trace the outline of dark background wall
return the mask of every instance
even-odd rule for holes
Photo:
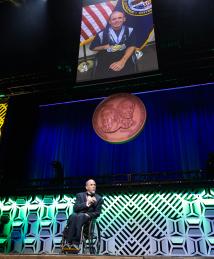
[[[0,76],[33,72],[51,73],[52,80],[60,69],[67,65],[71,68],[69,76],[75,82],[80,31],[81,15],[81,1],[59,0],[46,1],[40,0],[27,0],[17,7],[5,1],[0,4],[0,31],[1,35],[0,50]],[[158,56],[160,71],[166,75],[170,71],[178,74],[197,69],[204,69],[213,65],[213,49],[214,43],[213,36],[214,27],[213,18],[214,6],[212,0],[204,0],[203,3],[199,0],[186,1],[166,0],[153,0],[153,7],[154,25],[158,52]]]
[[[213,84],[213,49],[214,45],[213,38],[214,24],[212,20],[214,6],[212,0],[198,1],[153,0],[154,26],[158,53],[159,69],[158,74],[140,75],[137,81],[132,75],[128,81],[100,82],[96,84],[88,82],[83,85],[75,83],[79,41],[81,14],[81,1],[60,0],[42,1],[20,1],[21,5],[16,7],[7,2],[0,2],[0,31],[1,35],[0,48],[0,91],[9,90],[10,99],[8,112],[1,140],[1,172],[8,183],[14,181],[19,184],[26,179],[35,177],[44,178],[49,178],[53,176],[53,169],[50,164],[52,160],[58,160],[62,162],[66,176],[75,174],[82,175],[97,175],[126,173],[133,172],[176,171],[197,170],[205,168],[208,153],[213,151],[213,138],[211,133],[213,129]],[[141,96],[148,110],[148,120],[144,131],[137,139],[122,146],[112,146],[103,142],[96,136],[91,127],[91,117],[95,108],[99,101],[82,103],[43,109],[39,109],[38,105],[47,101],[52,94],[55,101],[61,101],[62,94],[66,95],[67,100],[109,95],[114,92],[137,92],[195,84],[205,84],[210,81],[210,85],[178,91],[149,93]],[[60,73],[59,68],[67,65],[71,68],[71,72]],[[50,143],[44,143],[41,139],[49,139]],[[18,89],[15,96],[14,91],[13,87]],[[104,150],[99,154],[99,149]],[[85,166],[81,161],[86,161]],[[94,149],[91,153],[91,145]],[[97,156],[94,161],[95,152]],[[15,173],[16,177],[11,177]]]
[[[21,184],[30,185],[33,179],[43,179],[45,184],[55,177],[55,172],[51,162],[59,161],[63,168],[64,177],[74,179],[80,177],[84,179],[89,177],[102,178],[101,183],[112,184],[113,178],[118,175],[139,174],[145,175],[149,174],[148,178],[151,182],[156,181],[193,180],[200,180],[199,170],[206,170],[209,153],[213,153],[214,141],[213,135],[214,123],[214,111],[213,107],[214,85],[212,84],[188,88],[138,94],[146,106],[148,116],[145,127],[141,134],[130,142],[118,145],[105,142],[97,136],[92,127],[92,118],[94,110],[101,100],[94,100],[82,102],[77,102],[51,106],[45,106],[39,107],[39,101],[28,96],[11,99],[3,134],[1,149],[1,167],[5,180],[9,184]],[[142,181],[146,178],[135,177],[133,181]]]

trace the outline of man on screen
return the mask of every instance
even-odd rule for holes
[[[97,79],[102,78],[119,76],[124,75],[131,74],[135,72],[135,66],[133,56],[135,49],[136,41],[134,32],[132,27],[128,27],[124,24],[126,20],[124,13],[120,11],[113,11],[109,19],[109,23],[105,29],[97,34],[90,46],[90,50],[97,51],[96,58],[96,65],[94,78]]]

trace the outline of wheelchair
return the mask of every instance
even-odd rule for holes
[[[80,250],[77,250],[70,248],[67,246],[68,242],[67,243],[68,235],[68,230],[69,226],[68,223],[62,233],[61,248],[61,253],[66,254],[70,253],[75,254],[75,253],[86,254],[90,254],[95,255],[99,254],[101,240],[100,229],[99,225],[96,219],[91,219],[93,220],[90,220],[82,226],[80,242]]]

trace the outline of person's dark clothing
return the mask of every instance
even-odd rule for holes
[[[91,219],[95,219],[96,218],[100,215],[103,202],[103,201],[102,197],[95,193],[96,201],[92,206],[88,207],[87,206],[86,204],[87,200],[87,193],[85,192],[81,192],[76,195],[76,199],[73,210],[74,210],[73,214],[69,216],[68,223],[68,242],[70,243],[74,243],[79,244],[81,236],[81,230],[83,225]]]
[[[120,50],[113,52],[109,50],[105,50],[99,51],[96,55],[96,63],[97,61],[94,77],[94,79],[98,79],[110,77],[120,76],[135,73],[135,66],[134,61],[132,57],[129,58],[124,67],[121,71],[114,71],[108,67],[113,63],[119,61],[124,55],[127,49],[127,48],[136,46],[136,40],[134,32],[132,28],[126,26],[122,26],[121,30],[119,32],[115,32],[111,27],[108,27],[102,31],[97,34],[95,38],[92,42],[90,46],[90,50],[92,50],[96,47],[108,44],[111,46],[120,45],[122,46]]]

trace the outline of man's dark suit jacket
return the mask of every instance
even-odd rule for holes
[[[89,215],[91,219],[96,218],[100,215],[103,202],[103,200],[101,196],[97,194],[95,194],[96,201],[92,206],[88,207],[87,206],[86,204],[87,200],[87,193],[85,192],[81,192],[76,195],[76,200],[73,208],[75,213],[85,213]]]

